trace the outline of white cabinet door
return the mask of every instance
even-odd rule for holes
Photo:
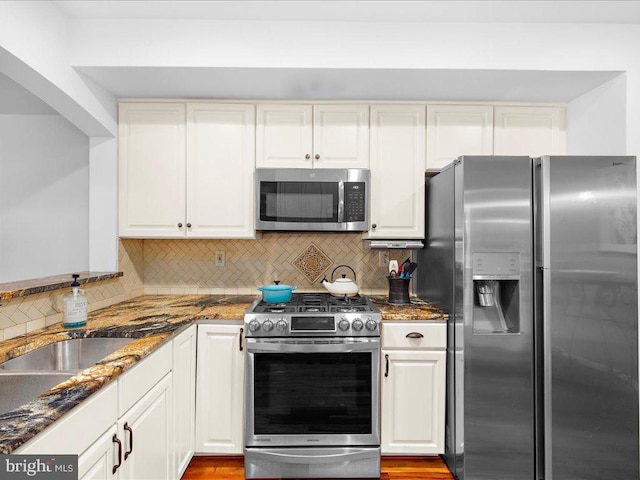
[[[445,395],[443,390],[445,383],[445,351],[382,350],[382,372],[386,371],[388,360],[388,376],[382,376],[381,422],[382,454],[444,454],[444,421]]]
[[[185,234],[185,105],[176,103],[151,104],[147,103],[124,103],[119,105],[119,233],[121,237],[159,238],[182,238]]]
[[[196,453],[231,454],[239,454],[243,453],[244,383],[244,349],[241,345],[242,336],[242,327],[233,325],[198,325],[197,364],[196,425]]]
[[[169,480],[174,478],[172,438],[172,411],[171,372],[159,382],[123,416],[118,421],[118,436],[123,442],[123,463],[120,469],[120,478],[130,480]]]
[[[253,176],[255,168],[255,106],[246,104],[188,103],[187,108],[187,204],[186,225],[188,238],[255,238],[253,211]]]
[[[424,195],[425,173],[425,105],[373,105],[371,109],[371,130],[370,134],[371,203],[370,228],[367,238],[391,238],[395,239],[414,238],[424,238]]]
[[[560,107],[530,106],[496,106],[494,110],[494,155],[525,155],[534,157],[544,155],[553,155],[564,154],[566,149],[566,142],[564,114],[564,109]]]
[[[179,479],[186,469],[195,451],[195,391],[197,326],[193,325],[173,340],[173,412],[174,478]]]
[[[116,432],[116,426],[114,425],[89,448],[78,457],[78,478],[81,480],[111,480],[119,478],[119,470],[113,471],[114,466],[118,466],[118,446],[114,439]]]
[[[256,134],[256,166],[262,168],[280,167],[289,168],[312,168],[312,105],[264,104],[258,104],[257,109]]]
[[[369,105],[358,105],[345,104],[341,105],[314,105],[313,135],[313,168],[369,168]]]
[[[427,148],[426,167],[430,170],[438,170],[446,166],[461,155],[491,155],[493,151],[493,106],[444,105],[427,105]]]

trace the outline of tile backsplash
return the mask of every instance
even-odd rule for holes
[[[60,289],[38,294],[21,297],[15,297],[0,306],[0,341],[18,336],[37,329],[62,321],[63,314],[62,297],[70,289]],[[143,240],[121,240],[119,251],[119,269],[124,272],[123,276],[118,278],[84,285],[82,288],[86,291],[89,311],[96,310],[124,300],[138,296],[143,294]]]
[[[297,286],[299,291],[324,291],[320,282],[325,274],[330,279],[333,269],[340,265],[349,265],[356,273],[356,282],[364,294],[387,294],[387,266],[379,267],[378,252],[365,247],[360,234],[310,233],[263,233],[257,240],[189,240],[121,239],[119,245],[119,270],[125,274],[118,278],[85,285],[90,312],[143,294],[259,294],[257,287],[278,280],[284,284]],[[29,296],[14,298],[0,306],[0,341],[11,338],[62,321],[62,297],[69,289],[62,289]],[[403,250],[390,250],[390,258],[402,262],[409,254]],[[225,266],[216,266],[216,252],[224,252]],[[342,269],[335,274],[347,273],[350,278],[353,274],[347,269]]]
[[[144,240],[144,288],[146,294],[189,293],[241,293],[257,293],[256,287],[278,280],[282,283],[297,286],[299,291],[313,291],[324,290],[320,283],[324,275],[330,278],[333,268],[346,263],[356,271],[356,282],[364,293],[387,293],[387,267],[378,267],[378,252],[365,248],[360,234],[310,233],[264,233],[258,240]],[[225,266],[215,266],[216,252],[225,252]],[[402,250],[392,250],[390,256],[401,261],[406,252]],[[344,272],[353,275],[347,270],[342,270],[336,274]]]

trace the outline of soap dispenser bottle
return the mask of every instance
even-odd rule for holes
[[[72,274],[73,282],[71,283],[72,291],[63,297],[64,311],[64,318],[63,322],[65,328],[73,328],[86,325],[87,317],[87,304],[85,291],[79,288],[81,284],[78,282],[79,274]]]

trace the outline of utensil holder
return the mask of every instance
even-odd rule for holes
[[[402,278],[388,277],[389,285],[389,293],[388,302],[395,304],[409,304],[410,302],[409,291],[408,287],[409,287],[410,278]]]

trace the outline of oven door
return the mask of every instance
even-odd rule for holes
[[[246,423],[245,442],[247,446],[353,446],[380,445],[379,422],[379,369],[380,349],[379,338],[297,338],[293,339],[247,339],[246,376]]]

